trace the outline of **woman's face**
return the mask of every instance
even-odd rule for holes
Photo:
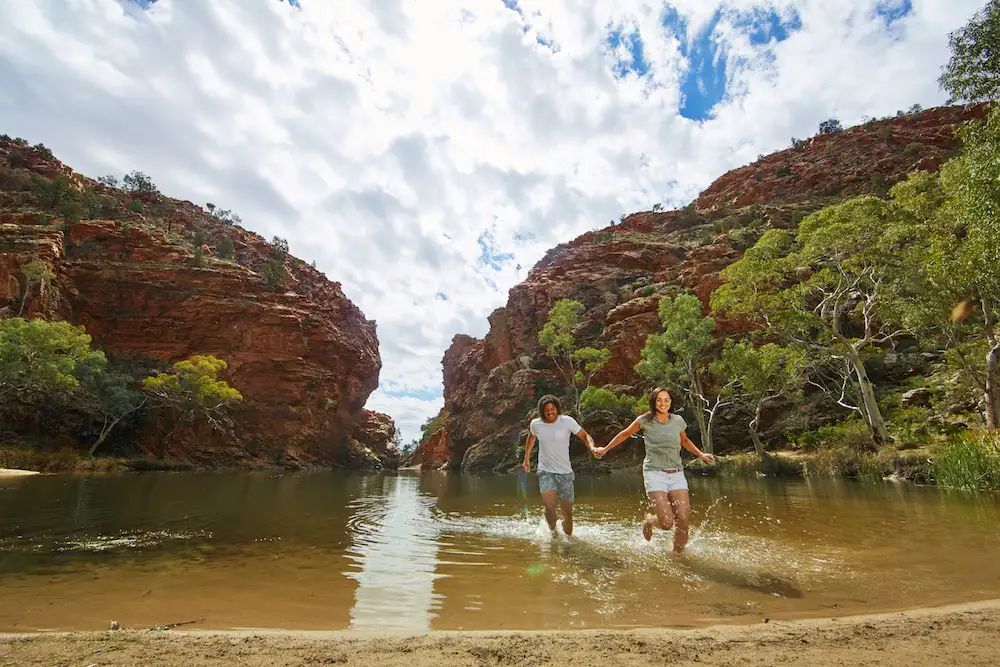
[[[666,391],[662,391],[657,394],[655,401],[656,411],[659,414],[666,414],[668,413],[672,403],[670,394]]]

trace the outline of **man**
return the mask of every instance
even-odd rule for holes
[[[574,475],[569,456],[570,434],[574,434],[586,443],[589,450],[593,453],[595,449],[594,439],[571,416],[562,415],[560,401],[554,395],[545,395],[539,399],[538,410],[541,416],[530,421],[529,432],[525,447],[525,458],[522,466],[525,471],[529,471],[532,450],[537,438],[539,445],[538,468],[537,475],[542,499],[545,506],[545,516],[549,527],[554,535],[556,528],[556,509],[557,499],[562,515],[562,527],[567,537],[572,534],[573,527],[572,510],[574,499]]]

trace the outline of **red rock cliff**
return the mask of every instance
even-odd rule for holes
[[[267,462],[293,466],[319,464],[374,466],[393,463],[395,428],[389,417],[363,410],[367,398],[377,385],[381,365],[375,326],[343,293],[340,286],[297,258],[281,255],[260,236],[219,219],[192,203],[110,188],[72,172],[46,152],[0,139],[0,162],[5,180],[0,186],[0,312],[16,315],[25,286],[20,266],[33,256],[51,265],[56,275],[50,286],[32,288],[24,306],[24,316],[64,319],[85,326],[96,346],[115,358],[160,368],[196,354],[213,354],[229,363],[224,378],[245,396],[234,416],[235,431],[226,433],[200,428],[178,434],[163,445],[163,420],[148,420],[138,429],[139,446],[149,453],[207,464]],[[69,200],[86,192],[91,210],[54,207],[27,183],[33,173],[47,180],[68,176]],[[217,258],[218,246],[228,236],[236,249],[232,261]],[[199,263],[193,241],[201,241]]]
[[[659,329],[657,307],[660,295],[680,288],[690,290],[705,302],[720,283],[719,272],[735,260],[769,227],[793,228],[807,214],[844,197],[883,191],[915,169],[935,170],[958,150],[954,129],[968,118],[983,116],[984,108],[946,107],[877,122],[814,138],[725,174],[707,188],[687,211],[632,214],[620,224],[585,234],[550,251],[509,294],[507,304],[490,315],[490,331],[483,340],[457,335],[443,359],[445,405],[440,426],[414,453],[411,462],[483,470],[504,468],[516,463],[515,447],[523,442],[530,413],[538,396],[546,392],[563,393],[562,380],[553,372],[536,339],[554,302],[573,297],[586,307],[585,320],[576,333],[577,344],[609,348],[612,357],[593,382],[636,394],[642,386],[634,371],[647,335]],[[604,441],[617,430],[613,424],[585,424]],[[739,330],[740,324],[719,320],[717,330],[722,335]],[[740,426],[725,440],[739,446],[746,430]]]

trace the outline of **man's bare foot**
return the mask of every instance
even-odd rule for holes
[[[653,525],[649,521],[648,517],[644,519],[642,529],[643,536],[646,541],[650,541],[652,537],[653,533]]]

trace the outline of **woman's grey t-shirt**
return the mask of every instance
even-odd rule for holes
[[[680,469],[683,467],[681,456],[681,434],[686,428],[686,424],[682,417],[676,414],[671,414],[668,422],[661,422],[655,419],[652,414],[646,414],[639,417],[640,430],[644,438],[646,455],[643,464],[645,470],[655,470]]]

